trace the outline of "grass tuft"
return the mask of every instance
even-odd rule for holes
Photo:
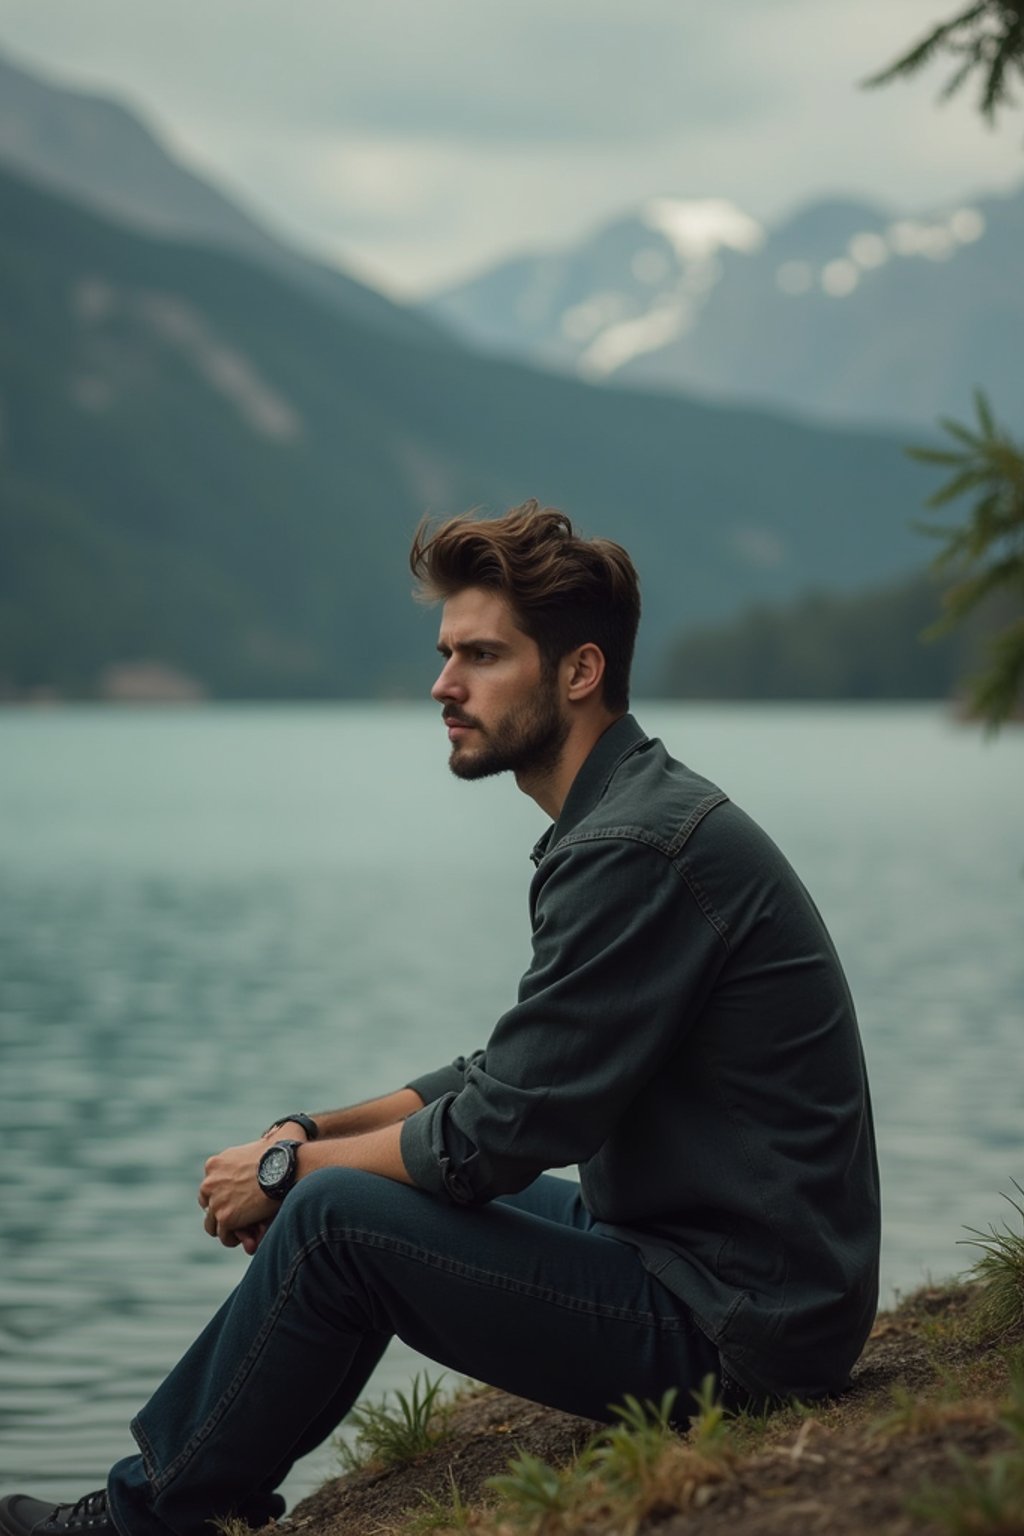
[[[497,1519],[534,1527],[538,1532],[549,1533],[608,1527],[627,1535],[648,1518],[690,1505],[703,1506],[727,1476],[731,1452],[726,1444],[725,1413],[716,1399],[713,1377],[695,1395],[698,1408],[688,1440],[683,1442],[672,1423],[677,1391],[667,1391],[658,1403],[628,1396],[611,1410],[617,1422],[597,1433],[570,1468],[557,1468],[533,1455],[522,1454],[510,1464],[507,1474],[489,1479],[487,1485],[498,1497]]]
[[[613,1405],[610,1410],[618,1422],[596,1436],[581,1456],[579,1466],[581,1470],[594,1476],[609,1490],[618,1494],[642,1495],[649,1490],[657,1469],[667,1449],[678,1438],[670,1422],[677,1394],[674,1388],[664,1394],[658,1404],[648,1400],[641,1401],[627,1394],[622,1405]]]
[[[421,1506],[406,1511],[406,1518],[401,1530],[411,1536],[427,1536],[431,1533],[443,1531],[464,1531],[469,1528],[472,1516],[472,1507],[465,1502],[455,1479],[451,1465],[448,1466],[448,1478],[450,1493],[448,1499],[442,1499],[433,1493],[421,1492]]]
[[[487,1479],[486,1486],[497,1494],[504,1514],[517,1524],[559,1525],[579,1501],[580,1485],[579,1464],[566,1468],[555,1468],[538,1456],[524,1452],[510,1460],[507,1473]]]
[[[413,1376],[410,1394],[395,1393],[397,1407],[393,1410],[389,1407],[387,1394],[378,1402],[362,1402],[353,1407],[346,1420],[356,1431],[354,1445],[339,1436],[334,1442],[344,1472],[351,1472],[375,1461],[389,1467],[406,1464],[444,1443],[450,1436],[451,1405],[438,1399],[443,1376],[432,1381],[425,1373]]]
[[[987,1232],[966,1228],[975,1235],[962,1241],[983,1251],[973,1267],[970,1278],[980,1282],[981,1290],[975,1303],[974,1318],[979,1337],[994,1342],[1024,1333],[1024,1206],[1012,1196],[1001,1192],[1023,1224],[1019,1232],[1007,1221],[1001,1226],[991,1225]],[[1024,1200],[1024,1189],[1013,1179],[1014,1190]]]
[[[692,1393],[697,1411],[691,1416],[689,1438],[690,1443],[700,1451],[711,1452],[722,1449],[729,1440],[730,1420],[735,1417],[726,1410],[718,1394],[718,1384],[714,1374],[708,1374],[703,1379],[699,1390]]]

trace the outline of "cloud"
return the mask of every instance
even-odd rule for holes
[[[471,0],[391,0],[378,8],[348,0],[310,0],[286,9],[268,0],[177,0],[173,7],[138,6],[137,0],[89,0],[89,4],[52,6],[38,0],[2,0],[0,20],[5,36],[35,54],[59,58],[82,78],[118,78],[156,104],[173,97],[179,109],[211,121],[278,122],[302,132],[348,129],[478,137],[491,142],[640,142],[669,129],[683,111],[713,119],[738,112],[746,115],[773,94],[770,80],[753,78],[739,92],[715,65],[721,28],[705,26],[706,8],[663,0],[635,0],[628,8],[618,0],[518,0],[516,7]]]
[[[308,247],[338,255],[401,290],[427,287],[511,251],[562,244],[598,222],[658,194],[730,198],[762,220],[827,191],[860,193],[909,211],[1018,178],[1024,171],[1015,124],[987,133],[967,101],[936,107],[942,74],[867,94],[857,82],[896,55],[945,12],[937,0],[733,0],[721,8],[700,0],[523,0],[390,0],[377,8],[355,0],[216,0],[177,0],[173,6],[141,5],[135,0],[0,0],[0,47],[141,106],[190,160]]]

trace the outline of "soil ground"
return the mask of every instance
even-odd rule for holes
[[[845,1396],[809,1410],[785,1409],[763,1421],[735,1420],[703,1476],[675,1482],[677,1492],[587,1515],[563,1526],[593,1536],[691,1536],[785,1536],[820,1532],[838,1536],[927,1536],[956,1529],[947,1522],[910,1511],[925,1485],[950,1492],[972,1471],[985,1473],[997,1457],[1024,1455],[1024,1435],[1014,1436],[999,1417],[1008,1397],[1012,1349],[975,1343],[968,1321],[973,1293],[964,1286],[926,1289],[878,1320]],[[461,1396],[451,1411],[449,1439],[410,1464],[389,1468],[372,1464],[334,1480],[296,1507],[288,1522],[304,1536],[420,1536],[427,1529],[512,1530],[508,1516],[496,1510],[485,1480],[507,1471],[510,1459],[525,1450],[558,1467],[570,1463],[597,1429],[595,1425],[486,1388]],[[997,1523],[969,1523],[960,1529],[992,1536],[1024,1536],[1024,1502],[1011,1490]],[[440,1506],[451,1508],[453,1485],[464,1507],[460,1519],[437,1518]],[[557,1532],[557,1516],[531,1529]]]

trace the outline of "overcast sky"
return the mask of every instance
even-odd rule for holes
[[[872,93],[857,82],[959,8],[963,0],[551,0],[190,0],[0,0],[0,47],[15,61],[119,98],[141,112],[178,155],[300,244],[403,296],[464,276],[501,255],[557,246],[654,195],[730,198],[758,218],[770,220],[810,197],[832,192],[867,195],[909,212],[1024,181],[1023,114],[1007,115],[994,132],[984,126],[967,100],[936,105],[946,69]]]

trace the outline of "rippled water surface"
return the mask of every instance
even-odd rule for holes
[[[207,1153],[257,1133],[276,1112],[363,1099],[482,1042],[528,960],[528,851],[545,822],[508,779],[463,785],[449,778],[436,711],[415,706],[0,713],[0,1117],[4,1163],[0,1189],[0,1484],[61,1497],[98,1485],[111,1461],[131,1449],[126,1423],[238,1277],[245,1260],[202,1234],[194,1192]],[[971,1256],[956,1240],[1010,1213],[998,1192],[1024,1176],[1024,732],[1008,732],[991,746],[930,708],[650,707],[636,711],[645,727],[726,789],[766,826],[800,870],[832,927],[858,1001],[875,1099],[885,1194],[885,1295],[964,1268]],[[403,1386],[420,1362],[396,1346],[381,1365],[376,1388]],[[332,1468],[323,1450],[294,1472],[288,1491],[298,1497]]]

